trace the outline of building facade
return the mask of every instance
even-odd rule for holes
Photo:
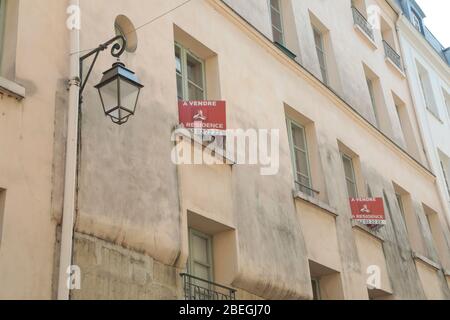
[[[411,85],[407,31],[397,32],[397,27],[406,21],[395,2],[378,0],[333,1],[249,0],[134,1],[108,0],[47,0],[38,6],[31,0],[1,0],[3,31],[0,119],[0,298],[28,298],[51,299],[65,296],[61,274],[65,274],[64,253],[67,247],[74,270],[70,299],[344,299],[450,299],[450,265],[448,201],[443,201],[442,174],[436,171],[435,150],[447,151],[444,146],[431,147],[424,131],[419,97]],[[230,160],[223,164],[176,164],[177,147],[200,153],[205,160],[223,159],[221,152],[207,153],[203,139],[188,139],[173,135],[179,124],[178,105],[179,100],[224,100],[227,105],[227,127],[251,134],[252,130],[276,130],[280,148],[271,149],[279,168],[275,173],[261,174],[266,163],[242,164]],[[117,34],[125,35],[129,43],[121,61],[137,73],[143,86],[135,115],[124,126],[117,126],[105,117],[95,85],[103,72],[115,61],[108,53],[100,55],[83,93],[83,104],[76,116],[77,58]],[[373,198],[383,198],[387,224],[378,230],[353,221],[348,198]],[[448,64],[445,70],[436,70],[448,90]],[[67,22],[82,13],[79,28]],[[70,225],[73,213],[73,237],[62,224]],[[76,169],[76,180],[69,180],[72,169]],[[69,153],[75,140],[77,155]],[[78,123],[79,136],[72,135]]]
[[[427,28],[423,21],[425,15],[415,1],[398,1],[404,13],[398,24],[398,28],[403,50],[407,76],[410,86],[418,120],[422,133],[424,145],[431,168],[437,177],[438,190],[447,216],[449,218],[450,206],[450,184],[449,175],[450,165],[449,161],[450,157],[449,143],[447,138],[450,134],[450,110],[449,65],[450,61],[449,50],[443,47]]]

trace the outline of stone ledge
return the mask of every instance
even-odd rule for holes
[[[337,210],[333,208],[326,203],[318,199],[308,195],[300,191],[295,190],[293,191],[294,199],[300,200],[306,202],[315,206],[336,218],[338,215]]]
[[[386,241],[384,239],[384,238],[376,233],[368,227],[367,226],[355,221],[352,218],[351,223],[352,227],[360,230],[382,242]]]
[[[394,63],[390,58],[386,56],[385,59],[386,63],[390,66],[397,72],[400,74],[403,79],[407,78],[403,70]]]
[[[367,33],[359,26],[360,25],[354,24],[354,28],[357,32],[357,33],[361,35],[364,40],[371,46],[373,50],[376,50],[378,48],[374,40],[371,39],[369,35],[365,34]]]
[[[25,96],[25,88],[22,86],[13,81],[7,79],[3,77],[0,77],[0,93],[14,98],[20,101],[21,100],[26,97]]]
[[[413,251],[412,254],[413,259],[415,260],[419,260],[433,268],[437,270],[441,270],[442,268],[439,263],[436,262],[424,256],[417,252]]]

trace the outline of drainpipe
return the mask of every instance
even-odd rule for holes
[[[78,131],[79,93],[80,86],[79,71],[79,58],[80,44],[79,39],[80,31],[76,28],[72,28],[70,32],[70,56],[69,95],[67,129],[66,154],[65,165],[64,196],[62,219],[62,224],[60,254],[58,289],[57,296],[58,300],[70,300],[70,291],[68,284],[69,271],[72,264],[72,257],[74,222],[76,206],[76,190],[77,168]],[[75,6],[79,9],[79,0],[69,0],[69,6]]]

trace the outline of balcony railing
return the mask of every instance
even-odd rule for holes
[[[383,43],[386,56],[389,59],[401,70],[403,70],[402,67],[401,58],[399,54],[384,40],[383,39]]]
[[[309,187],[297,181],[295,181],[296,187],[297,187],[297,191],[299,191],[311,197],[316,198],[320,195],[320,192]]]
[[[183,279],[184,287],[185,300],[236,300],[236,290],[225,286],[202,279],[185,273],[183,273],[180,275]]]
[[[362,13],[358,11],[359,10],[354,7],[352,7],[354,23],[360,27],[374,42],[375,40],[374,33],[372,25],[368,22]]]

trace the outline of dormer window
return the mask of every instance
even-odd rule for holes
[[[415,28],[420,32],[422,32],[421,21],[421,20],[418,15],[414,12],[412,12],[412,23]]]

